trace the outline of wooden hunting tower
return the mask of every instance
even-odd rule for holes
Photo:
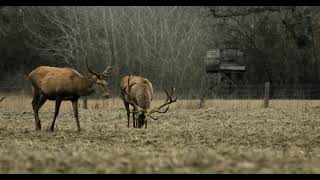
[[[226,85],[233,86],[241,82],[244,73],[246,69],[246,68],[243,62],[243,53],[241,50],[234,48],[225,48],[223,49],[214,49],[207,51],[207,53],[205,59],[206,69],[206,73],[211,75],[210,80],[209,88],[211,89],[216,86],[222,85]]]

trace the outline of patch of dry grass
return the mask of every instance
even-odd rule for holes
[[[76,125],[70,102],[63,102],[56,124],[55,132],[51,133],[47,131],[52,121],[54,109],[54,102],[47,102],[40,112],[43,130],[36,132],[31,104],[31,97],[25,96],[8,96],[0,105],[0,173],[7,173],[320,173],[320,107],[320,101],[294,100],[272,100],[269,108],[262,108],[262,100],[206,100],[204,108],[200,109],[198,100],[180,100],[170,108],[169,112],[160,116],[158,121],[149,120],[148,129],[135,129],[126,127],[126,113],[122,103],[118,98],[103,100],[89,100],[89,109],[79,109],[80,123],[83,131],[76,133]],[[154,105],[160,104],[163,99],[156,99]]]

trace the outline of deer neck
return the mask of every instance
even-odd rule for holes
[[[78,80],[78,93],[80,96],[84,96],[92,94],[94,91],[94,86],[97,80],[97,77],[95,76],[88,76],[84,77],[80,77]]]

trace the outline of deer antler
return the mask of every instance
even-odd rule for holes
[[[93,70],[89,64],[88,63],[88,59],[86,56],[86,62],[87,68],[91,74],[93,74],[97,76],[99,76],[99,74]]]
[[[173,93],[175,92],[175,88],[172,87],[171,90],[170,95],[166,89],[165,90],[167,96],[166,100],[163,104],[158,107],[154,108],[153,109],[149,111],[149,115],[156,112],[159,113],[166,113],[168,111],[169,107],[170,104],[174,102],[176,102],[177,98],[178,97],[172,98]],[[165,107],[166,105],[167,107],[164,111],[160,111],[161,109],[161,108]]]
[[[103,72],[101,75],[105,77],[110,77],[111,76],[111,72],[112,68],[111,66],[108,66]]]
[[[101,74],[94,71],[88,63],[88,60],[86,56],[86,64],[88,69],[90,73],[95,75],[97,76],[101,76],[106,77],[111,76],[111,72],[112,68],[111,66],[108,66]]]
[[[2,97],[0,100],[0,102],[4,100],[6,97]]]

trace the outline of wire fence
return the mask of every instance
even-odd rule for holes
[[[179,99],[228,99],[263,99],[265,96],[265,84],[259,85],[252,85],[222,86],[216,86],[212,88],[204,88],[197,90],[188,89],[182,88],[177,88],[176,93]],[[270,85],[269,94],[269,99],[320,99],[320,84],[306,85]],[[0,82],[0,93],[4,94],[13,93],[11,94],[32,95],[30,84],[17,86],[13,82],[11,85],[5,82]],[[165,96],[164,92],[159,91],[155,91],[155,95],[160,97]],[[119,93],[112,91],[112,97],[118,96]],[[2,84],[7,84],[5,86]]]
[[[239,85],[237,86],[217,86],[213,88],[206,88],[199,90],[182,90],[178,96],[188,99],[203,99],[201,98],[210,99],[263,99],[265,96],[265,85]],[[320,99],[320,84],[318,85],[270,85],[269,94],[269,99]]]

